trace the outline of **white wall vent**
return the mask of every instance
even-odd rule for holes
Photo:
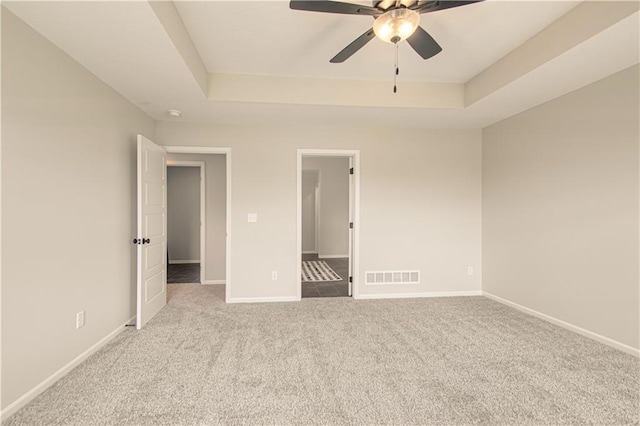
[[[365,272],[365,285],[405,284],[418,284],[420,281],[420,271],[415,270],[413,271],[369,271]]]

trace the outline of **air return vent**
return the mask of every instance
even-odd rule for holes
[[[370,285],[404,284],[418,284],[420,281],[420,271],[412,270],[414,271],[368,271],[365,273],[366,279],[365,284]]]

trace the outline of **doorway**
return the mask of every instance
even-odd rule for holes
[[[202,180],[201,190],[205,192],[200,205],[203,225],[200,239],[201,253],[200,261],[201,267],[200,283],[206,285],[219,285],[220,292],[224,292],[224,301],[230,301],[231,277],[231,260],[230,256],[231,238],[230,226],[231,212],[231,148],[173,146],[165,146],[170,167],[175,165],[174,161],[192,163],[204,163],[201,169],[203,172],[201,176]]]
[[[334,297],[357,296],[357,267],[358,255],[357,220],[359,209],[358,196],[359,190],[357,165],[359,161],[359,152],[343,150],[302,150],[298,151],[298,281],[298,297]]]
[[[191,161],[167,160],[167,284],[204,283],[206,274],[206,219],[205,215],[206,195],[205,161]]]

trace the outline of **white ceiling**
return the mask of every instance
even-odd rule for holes
[[[366,16],[341,15],[290,10],[286,1],[224,2],[176,2],[176,6],[209,72],[347,79],[393,80],[394,46],[375,39],[342,64],[332,64],[328,61],[353,40],[372,27],[373,19]],[[423,60],[405,42],[400,45],[399,57],[403,81],[466,82],[574,7],[579,2],[526,2],[486,1],[477,4],[421,15],[421,26],[427,30],[443,48],[442,52],[429,60]]]
[[[329,64],[329,59],[373,24],[369,17],[327,14],[289,10],[287,1],[175,1],[173,23],[160,19],[148,1],[32,2],[2,2],[7,8],[156,120],[176,120],[167,116],[167,109],[183,110],[181,121],[244,124],[276,124],[393,125],[419,127],[482,127],[607,76],[638,62],[639,12],[604,14],[580,9],[581,2],[545,1],[506,1],[494,0],[423,15],[421,25],[439,42],[444,51],[430,60],[422,60],[405,43],[400,50],[400,96],[392,95],[393,46],[374,39],[343,64]],[[405,91],[445,82],[458,83],[442,86],[445,100],[426,107],[408,98]],[[464,104],[464,96],[471,86],[478,87],[484,80],[496,86],[477,102]],[[231,82],[237,76],[244,83],[222,95],[212,89],[223,75]],[[312,88],[325,88],[340,80],[340,96],[323,97]],[[360,103],[362,84],[384,89],[385,93],[368,93],[369,103]],[[252,93],[275,88],[284,94],[267,99],[252,97]],[[202,85],[202,76],[210,82],[208,91]],[[505,67],[511,67],[517,73],[504,73]],[[193,45],[196,59],[186,50]],[[304,93],[286,93],[304,87]],[[377,103],[375,97],[388,100]]]

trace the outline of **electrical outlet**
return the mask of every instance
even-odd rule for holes
[[[81,311],[76,314],[76,329],[78,329],[84,326],[85,322],[85,312],[83,311]]]
[[[278,271],[272,271],[272,280],[274,280],[274,281],[278,279]]]
[[[467,271],[468,276],[472,276],[474,273],[474,268],[472,266],[468,266]]]
[[[248,222],[251,223],[257,223],[258,220],[257,215],[256,213],[249,213],[248,216]]]

